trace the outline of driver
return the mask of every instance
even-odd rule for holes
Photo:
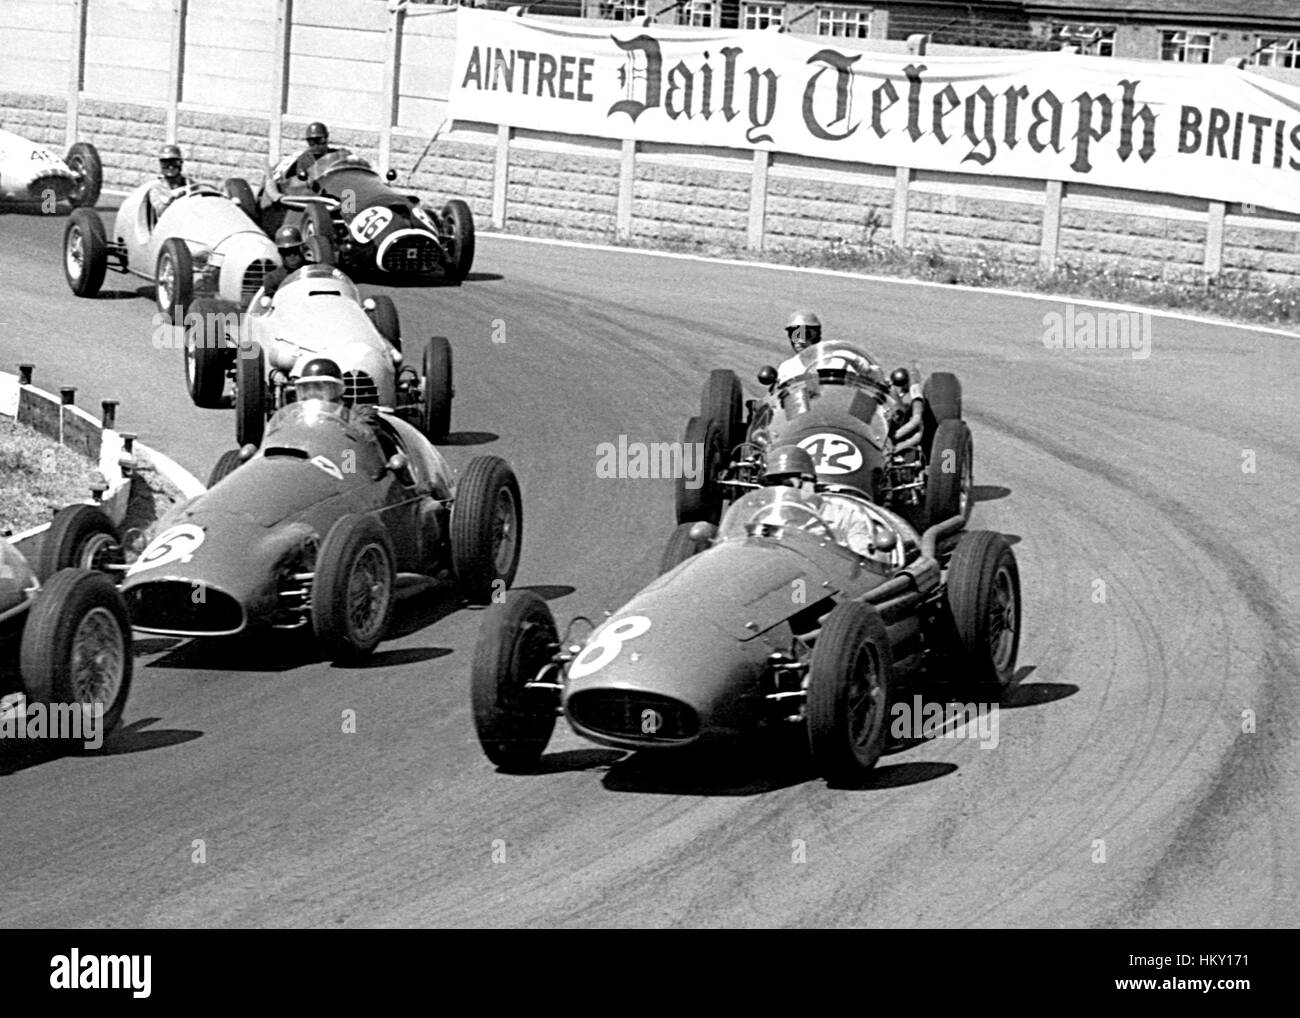
[[[841,369],[866,377],[882,388],[886,387],[883,369],[868,355],[839,340],[822,345],[822,325],[818,316],[810,310],[799,310],[791,313],[785,329],[795,355],[782,363],[778,369],[777,383],[782,383],[805,373],[816,363],[820,367]]]
[[[288,275],[306,264],[306,248],[300,229],[293,225],[283,225],[276,232],[275,241],[282,264],[263,275],[262,297],[271,298]],[[255,297],[254,304],[259,304],[260,300]]]
[[[306,151],[302,152],[279,174],[283,180],[295,179],[299,172],[305,172],[321,157],[339,151],[339,148],[329,146],[329,134],[327,126],[320,122],[312,122],[307,128],[305,133]]]
[[[298,402],[317,400],[342,407],[344,403],[345,385],[342,376],[342,372],[336,362],[327,358],[314,358],[304,365],[302,373],[295,383],[296,398]]]
[[[924,398],[921,387],[912,381],[908,369],[900,368],[891,373],[890,380],[890,393],[894,406],[888,413],[891,434],[893,439],[893,450],[897,452],[918,446],[921,442],[923,430]]]
[[[153,215],[154,223],[177,196],[173,192],[188,185],[188,179],[182,174],[183,160],[180,148],[172,143],[163,147],[159,153],[160,175],[151,186],[147,194],[147,201]]]
[[[869,556],[873,554],[874,523],[870,515],[850,496],[822,493],[817,489],[815,464],[811,456],[806,450],[794,445],[779,446],[769,453],[762,481],[766,486],[779,485],[798,488],[810,496],[813,506],[837,542],[860,556]]]

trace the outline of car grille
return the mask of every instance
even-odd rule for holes
[[[440,245],[431,235],[413,233],[396,239],[384,252],[381,267],[384,271],[398,273],[424,273],[434,271],[440,264]]]
[[[368,373],[361,371],[349,371],[344,374],[343,378],[345,387],[344,394],[344,400],[353,405],[369,404],[374,405],[379,405],[379,390],[375,381]]]
[[[165,580],[140,584],[125,591],[124,596],[133,624],[142,629],[179,635],[215,635],[239,632],[244,627],[244,610],[236,599],[223,591],[194,582]],[[195,604],[197,591],[202,591],[202,600]]]
[[[694,710],[673,698],[651,693],[619,689],[597,689],[574,692],[567,700],[566,709],[573,723],[596,734],[601,734],[620,739],[648,743],[679,742],[693,739],[699,732],[699,722]]]
[[[50,174],[37,177],[28,184],[28,194],[34,200],[44,200],[47,192],[51,193],[58,199],[66,198],[71,192],[75,185],[74,181],[64,176],[55,174]]]
[[[245,305],[254,297],[262,285],[266,274],[274,270],[274,263],[266,259],[256,259],[245,270],[241,285],[241,293],[242,301]]]

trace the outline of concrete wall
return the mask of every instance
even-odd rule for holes
[[[327,120],[336,140],[397,169],[401,182],[433,198],[464,197],[483,226],[598,240],[635,239],[701,251],[740,247],[797,250],[896,244],[958,255],[988,254],[1022,263],[1095,262],[1144,276],[1194,281],[1222,271],[1242,272],[1256,288],[1300,285],[1300,216],[1274,215],[1197,199],[1029,180],[927,172],[734,150],[628,143],[469,123],[444,132],[455,21],[452,10],[418,5],[395,17],[384,2],[311,0],[5,0],[11,26],[0,38],[0,123],[60,150],[72,135],[95,142],[104,158],[108,187],[127,188],[156,172],[156,148],[172,137],[186,149],[190,175],[215,182],[232,175],[259,180],[275,151],[296,151],[308,120]],[[81,90],[69,90],[82,26],[85,56]],[[903,40],[838,40],[847,47],[902,49]]]

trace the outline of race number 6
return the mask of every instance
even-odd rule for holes
[[[644,616],[630,616],[614,623],[601,630],[575,659],[569,669],[568,678],[575,679],[594,673],[614,660],[619,654],[624,643],[642,635],[651,628],[651,620]]]

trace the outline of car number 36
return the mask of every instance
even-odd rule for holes
[[[624,643],[641,636],[651,628],[651,620],[644,616],[630,616],[607,625],[598,631],[572,663],[568,672],[569,679],[577,679],[593,673],[611,663],[620,653]]]

